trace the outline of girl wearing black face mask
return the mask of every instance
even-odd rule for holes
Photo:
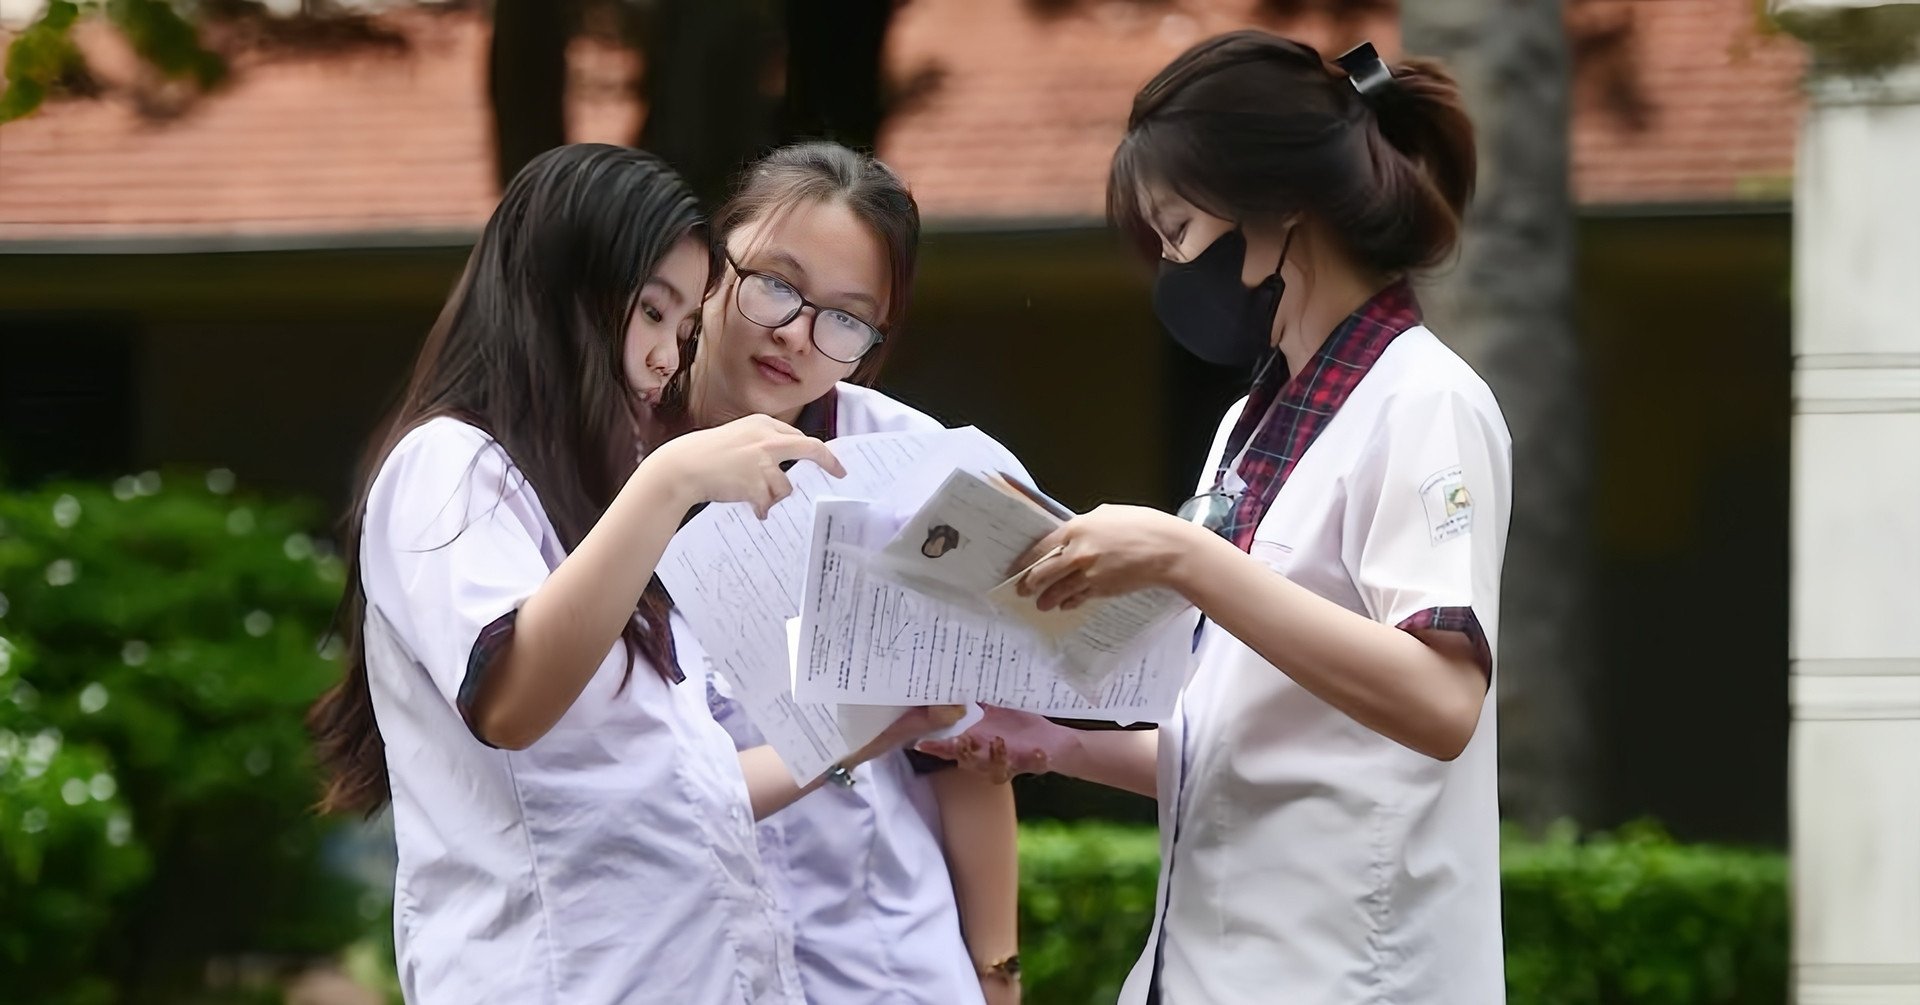
[[[1511,500],[1509,436],[1493,396],[1472,370],[1423,327],[1407,275],[1450,254],[1475,176],[1471,128],[1451,80],[1429,63],[1386,66],[1367,45],[1329,64],[1309,47],[1251,30],[1211,39],[1180,57],[1139,93],[1109,181],[1110,215],[1160,267],[1153,306],[1174,339],[1198,356],[1255,373],[1251,395],[1225,417],[1197,493],[1180,517],[1135,507],[1101,507],[1035,545],[1021,589],[1045,610],[1160,585],[1181,591],[1206,617],[1195,643],[1197,669],[1174,720],[1153,732],[1078,732],[1031,715],[995,709],[969,743],[926,744],[984,771],[1058,771],[1160,797],[1163,861],[1153,936],[1122,993],[1122,1004],[1393,1001],[1399,1005],[1485,1005],[1503,1000],[1492,688],[1500,575]]]
[[[1191,260],[1183,260],[1177,244],[1162,261],[1154,289],[1154,307],[1170,333],[1182,346],[1209,363],[1222,366],[1250,366],[1257,360],[1272,358],[1273,328],[1285,283],[1282,273],[1294,231],[1290,228],[1276,269],[1250,289],[1242,285],[1241,274],[1248,257],[1248,245],[1240,228],[1223,233]],[[1189,204],[1188,217],[1202,215]],[[1192,233],[1192,224],[1183,225],[1183,233]],[[1143,191],[1143,198],[1153,198],[1152,191]]]

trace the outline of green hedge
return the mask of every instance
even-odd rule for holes
[[[205,1002],[208,960],[237,955],[298,956],[333,952],[362,929],[361,892],[324,864],[323,844],[336,825],[309,812],[317,792],[302,723],[305,707],[340,671],[316,646],[340,594],[341,564],[305,533],[315,515],[309,510],[234,496],[230,473],[186,477],[130,476],[108,486],[62,485],[0,495],[0,906],[0,999],[11,1005]]]
[[[1504,936],[1507,952],[1508,1005],[1782,1005],[1786,1002],[1788,917],[1785,860],[1776,853],[1677,844],[1644,825],[1621,834],[1577,840],[1566,830],[1535,842],[1510,834],[1503,849]],[[1023,824],[1021,839],[1021,923],[1025,1000],[1040,1005],[1111,1005],[1144,943],[1153,909],[1158,863],[1157,837],[1151,827],[1083,822]],[[389,927],[378,927],[351,955],[360,977],[394,994]]]
[[[1784,1005],[1786,1000],[1788,920],[1786,864],[1779,854],[1677,844],[1647,827],[1617,836],[1577,840],[1564,830],[1538,842],[1510,835],[1503,850],[1504,923],[1510,1005]],[[1158,851],[1151,828],[1083,823],[1026,825],[1022,834],[1021,924],[1028,1001],[1050,1005],[1110,1004],[1145,940],[1153,906]]]

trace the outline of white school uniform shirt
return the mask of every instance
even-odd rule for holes
[[[490,748],[474,737],[462,714],[462,693],[472,694],[468,663],[483,632],[492,640],[565,555],[533,489],[487,433],[452,418],[436,418],[407,433],[386,460],[369,493],[361,551],[369,680],[391,780],[396,843],[395,931],[401,989],[413,1005],[797,1004],[802,1001],[787,935],[762,877],[743,774],[730,738],[710,717],[699,681],[670,684],[638,657],[628,678],[625,646],[615,643],[576,702],[547,734],[522,752]]]
[[[808,1001],[817,1005],[983,1005],[978,977],[961,932],[956,900],[942,845],[938,807],[929,780],[915,771],[903,753],[893,753],[855,767],[854,787],[824,786],[760,823],[759,844],[777,898],[791,923],[801,977]],[[873,389],[843,383],[836,390],[835,435],[942,429],[938,421]],[[709,675],[713,713],[742,750],[765,743],[718,675]]]
[[[1158,954],[1160,1005],[1498,1005],[1505,997],[1500,926],[1495,704],[1491,686],[1474,736],[1456,761],[1440,762],[1390,741],[1320,700],[1218,626],[1208,622],[1197,642],[1198,667],[1174,719],[1161,729],[1158,783],[1162,864],[1153,935],[1121,993],[1121,1005],[1142,1005]],[[1427,330],[1417,326],[1394,339],[1300,459],[1256,530],[1250,554],[1320,596],[1389,626],[1432,608],[1470,608],[1497,651],[1500,576],[1510,510],[1510,436],[1484,381]],[[1209,460],[1218,459],[1244,401],[1224,419]]]

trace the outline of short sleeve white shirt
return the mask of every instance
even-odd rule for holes
[[[536,496],[497,442],[470,424],[439,417],[411,430],[387,457],[369,493],[361,550],[369,679],[389,769],[397,850],[395,929],[401,987],[413,1005],[593,1005],[597,1003],[774,1003],[796,1005],[802,1001],[788,937],[764,883],[743,777],[731,739],[711,718],[699,683],[670,684],[644,659],[635,657],[629,673],[625,647],[616,642],[574,705],[546,735],[521,752],[490,748],[474,737],[460,711],[470,656],[481,633],[518,608],[566,556]]]
[[[1160,742],[1159,778],[1162,872],[1153,936],[1120,997],[1123,1005],[1144,1003],[1157,956],[1162,1005],[1265,1005],[1274,1001],[1383,1005],[1495,1005],[1505,999],[1499,897],[1495,703],[1490,689],[1475,734],[1457,760],[1440,762],[1386,739],[1316,697],[1228,633],[1209,622],[1198,641],[1198,668]],[[1251,555],[1314,593],[1382,624],[1402,626],[1430,611],[1472,612],[1492,653],[1497,652],[1500,575],[1511,509],[1510,437],[1485,382],[1425,328],[1395,337],[1299,459],[1254,533]],[[1214,449],[1216,458],[1244,403],[1227,416]]]
[[[941,839],[938,808],[929,779],[916,773],[905,756],[897,752],[856,767],[853,788],[826,786],[762,821],[758,830],[760,847],[779,899],[793,926],[797,958],[808,1001],[828,1005],[981,1005],[983,997],[963,936]],[[940,429],[938,421],[873,389],[843,383],[836,389],[833,423],[836,435]],[[738,704],[729,699],[724,679],[714,677],[710,686],[714,713],[742,749],[765,742]]]

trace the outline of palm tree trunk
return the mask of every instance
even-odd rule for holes
[[[643,53],[644,77],[641,84],[648,108],[638,144],[672,163],[709,205],[718,205],[738,171],[772,144],[777,95],[769,93],[767,69],[781,50],[779,11],[767,0],[663,0],[650,6],[630,26]]]
[[[534,156],[566,143],[566,48],[572,32],[572,4],[566,0],[494,0],[493,31],[489,52],[489,93],[495,136],[496,176],[501,188]]]
[[[1459,261],[1426,295],[1433,327],[1481,371],[1501,401],[1514,441],[1514,507],[1501,600],[1499,683],[1502,798],[1507,816],[1532,824],[1589,813],[1596,802],[1590,766],[1594,732],[1588,695],[1597,638],[1592,626],[1590,488],[1592,457],[1582,353],[1573,322],[1574,213],[1569,184],[1570,61],[1563,5],[1548,0],[1402,0],[1401,19],[1406,50],[1443,59],[1460,81],[1477,127],[1481,182]]]
[[[884,43],[896,0],[787,0],[787,81],[782,128],[784,135],[797,139],[826,138],[860,149],[873,149],[886,111],[883,67]]]

